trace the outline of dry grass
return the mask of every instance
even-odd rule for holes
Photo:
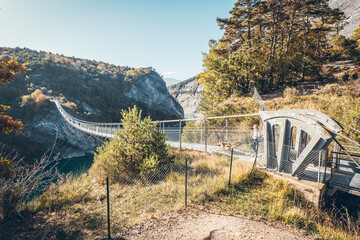
[[[245,215],[260,220],[274,220],[295,226],[319,239],[356,239],[355,229],[347,229],[325,212],[318,210],[304,199],[301,193],[295,190],[288,184],[274,179],[263,172],[256,170],[250,175],[251,165],[244,165],[237,161],[233,163],[232,186],[228,187],[229,173],[229,158],[221,155],[192,151],[185,151],[181,153],[175,151],[171,152],[179,160],[171,168],[167,167],[160,177],[155,178],[151,174],[137,178],[126,184],[110,184],[110,195],[112,232],[117,233],[126,227],[132,226],[171,211],[183,208],[185,199],[184,183],[185,179],[183,159],[187,156],[189,160],[188,201],[189,206],[210,205],[224,213]],[[76,178],[70,176],[55,184],[33,204],[37,204],[37,211],[42,210],[42,216],[46,219],[43,225],[50,226],[47,232],[60,238],[65,236],[76,239],[94,239],[106,236],[106,189],[104,185],[99,185],[86,174]]]

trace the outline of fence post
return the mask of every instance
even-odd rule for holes
[[[186,156],[185,159],[185,207],[187,207],[187,182],[188,178],[187,180],[188,176],[188,160]]]
[[[256,149],[255,158],[251,171],[249,175],[251,175],[254,170],[255,169],[258,155],[259,141],[256,141],[256,146],[255,147]]]
[[[182,129],[181,124],[181,120],[179,120],[179,151],[181,151],[181,135]]]
[[[110,228],[110,210],[109,195],[109,179],[107,176],[106,180],[107,188],[107,212],[108,228],[108,239],[111,239]]]
[[[204,131],[205,135],[205,151],[207,154],[207,130],[206,119],[204,119],[204,129],[205,133]]]
[[[203,120],[199,121],[201,122],[201,128],[200,131],[201,129],[200,143],[201,144],[202,144],[203,134]]]
[[[226,120],[226,142],[228,142],[228,118],[224,119]]]
[[[231,152],[230,167],[229,177],[229,181],[228,185],[230,186],[231,182],[231,175],[232,169],[233,155],[233,149],[232,147]]]

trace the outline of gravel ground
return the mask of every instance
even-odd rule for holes
[[[218,240],[259,239],[284,240],[293,239],[291,240],[312,239],[311,237],[303,235],[297,229],[274,222],[265,223],[253,220],[243,216],[233,216],[223,215],[204,211],[182,210],[181,211],[168,213],[160,217],[152,217],[145,223],[129,228],[117,235],[116,239],[183,239],[188,240],[192,239],[207,240],[213,239]]]

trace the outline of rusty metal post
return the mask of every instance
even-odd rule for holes
[[[181,124],[182,126],[182,122],[180,119],[179,122],[179,151],[181,151],[181,139],[182,127]]]
[[[111,239],[110,226],[110,209],[109,194],[109,179],[107,176],[106,180],[107,190],[107,215],[108,231],[108,239]]]
[[[204,129],[205,133],[204,131],[205,135],[205,151],[207,154],[207,130],[206,119],[204,119]]]
[[[226,120],[226,142],[228,142],[228,118],[224,119]]]
[[[200,124],[201,122],[201,127],[200,132],[201,130],[200,140],[200,144],[202,144],[203,138],[203,121],[201,118]]]

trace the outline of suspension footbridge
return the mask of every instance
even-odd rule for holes
[[[324,114],[316,111],[299,109],[293,110],[267,111],[264,107],[259,113],[215,117],[158,121],[158,129],[166,135],[169,145],[181,149],[191,149],[209,152],[218,152],[229,154],[229,152],[218,146],[218,142],[225,142],[230,143],[235,155],[245,160],[254,161],[254,152],[251,146],[251,129],[238,126],[239,119],[245,118],[250,119],[256,118],[262,122],[262,131],[263,139],[259,147],[259,158],[257,162],[257,166],[285,177],[297,180],[304,180],[309,184],[313,183],[317,184],[317,188],[325,189],[329,195],[333,195],[337,190],[360,196],[360,144],[341,134],[345,127],[358,133],[359,131],[339,122]],[[114,138],[116,131],[124,129],[122,123],[109,123],[89,122],[74,117],[65,111],[58,99],[54,98],[55,103],[62,117],[73,127],[83,132],[102,138]]]

